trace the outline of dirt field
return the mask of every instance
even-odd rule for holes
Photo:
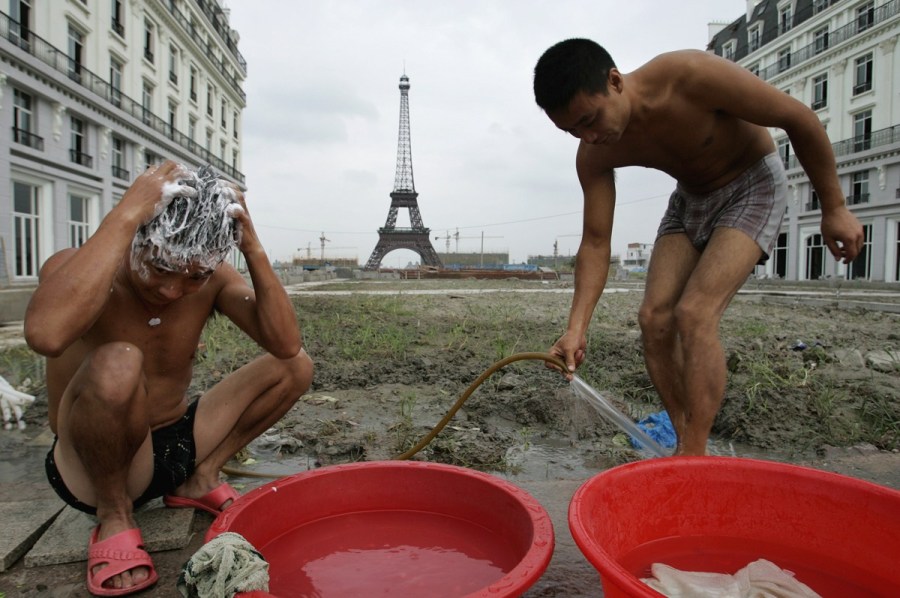
[[[465,281],[339,282],[291,289],[307,349],[317,366],[312,389],[284,419],[233,463],[235,468],[278,475],[330,464],[391,458],[411,448],[436,425],[467,387],[495,361],[519,352],[544,352],[565,328],[572,287],[560,281]],[[729,372],[725,401],[715,424],[711,453],[757,457],[830,469],[900,489],[900,291],[823,285],[802,287],[749,283],[729,309],[721,326]],[[441,433],[413,458],[467,466],[515,480],[581,480],[603,469],[644,457],[630,446],[626,433],[572,393],[566,380],[537,361],[521,361],[505,367],[478,388]],[[578,374],[633,420],[663,409],[644,369],[636,314],[642,295],[640,284],[613,285],[598,305],[590,331],[588,357]],[[225,322],[213,320],[199,353],[193,390],[196,395],[258,352]],[[0,374],[40,398],[27,413],[29,435],[46,427],[46,400],[40,378],[40,363],[23,346],[0,348]],[[0,440],[0,450],[15,456],[15,448]],[[566,595],[549,589],[529,596]],[[84,595],[82,593],[26,593],[30,595]]]

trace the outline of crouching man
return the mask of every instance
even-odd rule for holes
[[[57,438],[46,459],[48,480],[60,497],[75,508],[97,516],[99,523],[90,536],[87,587],[95,595],[125,595],[151,586],[158,578],[133,517],[133,508],[162,495],[167,506],[200,508],[215,514],[228,507],[239,494],[218,479],[221,467],[238,451],[283,416],[310,386],[314,366],[303,348],[295,312],[258,239],[241,192],[205,168],[195,172],[169,161],[140,175],[83,246],[60,251],[46,261],[25,317],[25,336],[30,347],[47,358],[48,421]],[[267,352],[234,372],[189,404],[187,395],[196,348],[206,322],[214,312],[226,316]],[[246,260],[253,287],[224,259],[237,246]]]

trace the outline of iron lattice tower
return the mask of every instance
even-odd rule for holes
[[[441,267],[442,263],[430,240],[430,230],[424,226],[417,202],[418,195],[414,186],[411,146],[408,93],[410,86],[408,77],[404,74],[400,79],[400,108],[398,146],[394,190],[390,195],[391,203],[385,226],[378,229],[379,239],[365,267],[366,270],[377,270],[386,254],[396,249],[410,249],[420,256],[423,265]],[[395,227],[399,208],[408,208],[411,228],[401,228]]]

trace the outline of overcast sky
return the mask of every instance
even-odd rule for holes
[[[439,254],[447,250],[445,237],[459,232],[459,240],[450,240],[451,251],[508,251],[512,262],[523,262],[529,255],[552,254],[555,240],[562,256],[576,253],[581,229],[582,197],[573,166],[578,141],[557,130],[533,101],[532,68],[544,50],[561,39],[586,36],[607,47],[622,72],[633,70],[660,52],[685,48],[706,49],[709,21],[733,21],[747,9],[742,0],[229,0],[232,27],[240,33],[239,49],[248,62],[247,106],[243,113],[242,170],[246,176],[248,209],[272,260],[288,260],[294,255],[321,255],[320,235],[325,232],[325,256],[357,258],[364,265],[378,240],[377,229],[386,223],[396,167],[401,74],[408,75],[413,172],[420,212]],[[618,171],[618,197],[612,244],[614,253],[624,254],[628,242],[651,243],[674,181],[666,175],[641,167]],[[394,268],[419,259],[415,253],[397,250],[387,255],[381,265]],[[409,226],[408,210],[400,210],[397,226]]]

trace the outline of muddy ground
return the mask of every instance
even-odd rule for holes
[[[230,464],[235,470],[277,475],[331,464],[392,458],[410,449],[438,423],[464,391],[495,361],[520,352],[544,352],[564,329],[573,290],[568,282],[484,281],[339,282],[291,289],[307,349],[316,364],[313,388],[274,428]],[[724,403],[713,430],[711,453],[764,458],[834,470],[900,489],[900,292],[896,289],[822,284],[801,286],[749,282],[727,312],[721,326],[729,375]],[[506,367],[482,383],[438,436],[413,457],[480,469],[513,480],[579,480],[613,466],[647,456],[632,448],[624,431],[574,395],[566,381],[539,361],[520,361]],[[640,282],[612,285],[598,306],[590,329],[588,358],[577,373],[634,421],[663,409],[643,366],[637,309],[643,295]],[[224,322],[212,321],[199,353],[192,393],[196,395],[258,352]],[[40,379],[40,365],[23,346],[0,348],[0,374],[39,397],[27,414],[29,436],[46,428],[46,399]],[[80,573],[69,573],[69,581],[37,591],[19,564],[16,571],[25,596],[79,596]],[[232,483],[243,489],[262,483],[260,478],[232,474]],[[0,443],[6,459],[17,458],[9,433]],[[549,586],[529,592],[529,596],[567,596]]]

